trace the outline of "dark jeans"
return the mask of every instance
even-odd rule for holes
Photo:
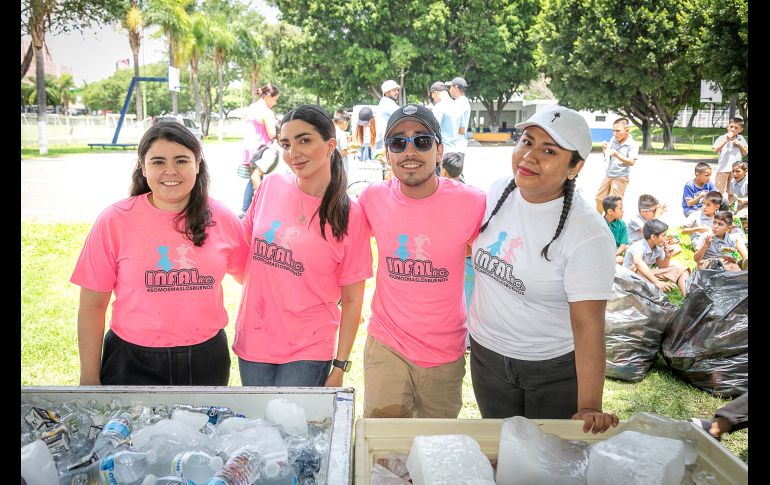
[[[230,363],[229,349],[225,332],[221,330],[212,338],[202,343],[190,346],[168,347],[144,347],[125,341],[110,330],[105,334],[100,375],[100,382],[105,385],[184,385],[207,386],[227,386],[229,381]]]
[[[715,412],[715,417],[721,417],[727,420],[731,426],[729,431],[732,432],[748,427],[748,391],[739,397],[738,397]]]
[[[322,387],[329,375],[332,361],[323,361],[305,360],[290,362],[283,364],[273,364],[248,361],[238,358],[242,385],[247,386],[279,386],[302,387]]]
[[[574,351],[555,358],[539,361],[518,360],[501,355],[480,345],[471,336],[470,341],[470,365],[473,388],[482,418],[505,418],[515,416],[523,416],[530,419],[570,419],[577,410],[577,382]]]
[[[242,213],[246,213],[253,199],[254,191],[253,185],[251,179],[249,179],[245,188],[243,196]]]

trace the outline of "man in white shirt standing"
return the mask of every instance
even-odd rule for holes
[[[448,90],[444,82],[437,81],[432,84],[429,91],[430,96],[434,104],[432,108],[433,113],[440,125],[441,129],[442,142],[444,146],[444,154],[451,152],[460,152],[458,145],[460,137],[459,131],[461,120],[454,101],[450,97]]]
[[[450,82],[446,84],[449,86],[449,95],[454,101],[456,109],[461,118],[460,127],[458,132],[459,136],[457,145],[458,151],[464,155],[468,145],[467,135],[466,135],[469,123],[471,112],[470,102],[465,95],[467,87],[467,83],[465,79],[461,77],[456,77]]]
[[[399,98],[400,86],[396,81],[390,79],[383,82],[381,86],[382,96],[377,106],[376,121],[376,139],[375,150],[383,149],[383,140],[386,126],[390,117],[399,107],[397,102]]]

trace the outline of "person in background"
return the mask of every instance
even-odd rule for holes
[[[219,202],[208,197],[209,174],[201,146],[193,134],[179,123],[161,121],[149,127],[138,145],[138,159],[133,171],[129,198],[114,204],[101,213],[91,229],[81,252],[70,281],[81,287],[78,315],[78,345],[80,356],[80,385],[228,385],[230,366],[227,338],[224,331],[229,319],[223,303],[222,280],[227,272],[241,282],[249,247],[236,215]],[[104,334],[106,310],[114,292],[109,332]]]
[[[667,292],[678,285],[683,295],[687,295],[686,286],[686,281],[690,274],[690,270],[681,266],[676,262],[671,260],[671,250],[668,246],[666,235],[668,228],[667,224],[657,219],[646,221],[643,227],[644,239],[637,241],[627,248],[623,265],[641,276],[662,291]]]
[[[742,160],[742,158],[748,154],[748,144],[745,138],[741,135],[744,125],[743,119],[739,117],[732,117],[728,123],[727,132],[716,139],[712,147],[713,151],[718,154],[715,182],[715,188],[726,197],[732,167],[734,163]]]
[[[586,120],[576,111],[558,105],[536,113],[515,127],[524,130],[512,154],[512,174],[494,182],[488,192],[485,219],[473,244],[472,255],[476,278],[468,320],[471,349],[471,373],[474,392],[482,418],[504,418],[521,415],[527,418],[572,419],[583,421],[583,431],[597,433],[618,425],[618,416],[601,408],[606,365],[604,332],[606,303],[613,293],[615,243],[609,228],[591,204],[575,194],[575,180],[591,150],[591,134]]]
[[[691,418],[691,421],[703,429],[718,441],[721,441],[721,436],[726,433],[730,433],[747,428],[749,424],[748,417],[748,390],[746,392],[720,408],[715,413],[713,419],[709,419]]]
[[[731,211],[718,211],[714,214],[711,231],[698,239],[694,245],[695,252],[693,257],[699,268],[709,268],[719,260],[726,271],[740,271],[748,265],[748,251],[742,239],[729,234],[733,227],[733,217]],[[733,251],[737,253],[744,262],[743,267],[738,264]]]
[[[625,118],[618,118],[613,123],[613,136],[609,142],[602,142],[602,150],[607,163],[606,173],[596,195],[596,206],[598,213],[603,213],[602,200],[608,195],[617,195],[623,198],[629,179],[630,169],[637,161],[639,149],[629,130],[629,121]]]
[[[637,204],[638,211],[627,223],[627,232],[629,245],[639,240],[643,239],[642,229],[645,222],[652,219],[659,219],[662,214],[668,209],[665,203],[661,204],[657,198],[649,194],[643,194],[639,196]]]
[[[735,216],[740,220],[744,230],[748,230],[748,163],[745,161],[738,161],[733,164],[732,169],[732,179],[728,187],[728,198],[730,206],[734,208]]]
[[[353,139],[357,145],[360,145],[361,149],[359,160],[363,161],[372,160],[375,148],[375,144],[377,127],[377,122],[370,107],[362,107],[358,114],[358,120]]]
[[[348,135],[347,131],[350,124],[350,116],[347,111],[343,109],[340,109],[335,112],[333,120],[335,125],[335,129],[337,144],[337,148],[342,156],[345,174],[349,177],[349,160],[350,156],[354,151],[348,147]]]
[[[701,209],[704,200],[708,192],[716,190],[714,184],[710,182],[710,178],[712,170],[709,164],[705,162],[698,162],[694,169],[695,175],[694,179],[687,182],[684,186],[682,200],[683,214],[688,217],[692,211]]]
[[[244,128],[243,147],[243,164],[250,164],[256,152],[265,145],[269,145],[276,136],[276,117],[272,109],[277,102],[280,95],[278,88],[270,82],[255,90],[254,96],[258,99],[247,108]],[[250,201],[254,191],[253,179],[250,177],[244,189],[244,202],[240,216],[242,217],[248,207],[247,201]]]
[[[377,128],[375,142],[375,147],[378,151],[383,149],[383,140],[386,126],[390,117],[399,107],[400,85],[393,80],[390,79],[383,82],[381,86],[382,96],[379,101],[376,110],[376,124]]]
[[[720,192],[713,190],[708,192],[701,199],[703,208],[690,212],[682,226],[681,230],[682,234],[690,234],[691,241],[694,247],[698,238],[711,231],[715,213],[719,210],[723,200]]]
[[[449,95],[454,101],[456,109],[461,116],[460,126],[458,132],[459,136],[456,150],[464,156],[468,145],[467,132],[469,125],[471,110],[470,102],[465,95],[467,87],[467,83],[465,79],[461,77],[456,77],[446,84],[449,88]]]
[[[429,94],[433,102],[432,111],[438,122],[441,128],[442,144],[444,147],[444,153],[459,152],[459,141],[461,137],[459,131],[461,127],[462,117],[462,113],[458,111],[455,103],[450,96],[445,83],[437,81],[430,86]]]
[[[364,352],[364,417],[431,417],[456,418],[462,407],[462,382],[465,371],[466,328],[463,292],[464,268],[467,246],[477,231],[484,209],[484,195],[479,189],[435,175],[435,169],[443,154],[441,127],[429,109],[423,106],[408,105],[395,111],[389,120],[385,134],[386,158],[393,171],[393,179],[368,185],[358,199],[370,225],[378,247],[377,277]]]
[[[233,350],[238,357],[242,384],[248,386],[342,386],[344,373],[352,366],[349,358],[360,320],[365,280],[372,275],[372,259],[369,229],[361,209],[346,193],[347,181],[340,152],[336,148],[336,136],[334,122],[323,109],[314,105],[300,105],[286,113],[282,121],[279,139],[285,161],[293,173],[268,175],[260,185],[246,215],[242,220],[244,233],[250,242],[249,258],[245,272],[243,292],[238,313]]]
[[[617,248],[615,255],[615,260],[617,264],[622,264],[624,253],[628,245],[628,239],[626,225],[622,220],[623,212],[623,202],[621,196],[611,195],[604,198],[602,202],[604,211],[604,218],[608,225],[613,235]]]

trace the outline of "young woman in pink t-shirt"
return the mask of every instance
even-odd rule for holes
[[[248,248],[237,216],[220,203],[208,197],[209,176],[201,147],[196,138],[180,123],[171,121],[154,124],[142,137],[138,150],[138,160],[132,175],[131,197],[113,204],[101,214],[91,229],[70,281],[81,286],[78,326],[80,385],[228,385],[230,360],[225,330],[228,318],[223,302],[221,282],[226,272],[241,280]],[[106,309],[114,292],[109,332],[104,334]]]
[[[238,356],[242,384],[255,386],[342,386],[343,373],[350,365],[348,359],[359,324],[366,278],[372,277],[372,258],[368,226],[360,207],[346,195],[347,181],[340,152],[336,148],[335,126],[330,116],[317,105],[301,105],[288,112],[281,122],[279,142],[283,150],[283,159],[294,173],[267,175],[257,189],[254,200],[242,220],[245,234],[250,242],[250,256],[245,272],[243,293],[236,323],[236,334],[233,349]]]

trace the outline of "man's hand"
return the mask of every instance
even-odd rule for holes
[[[667,292],[671,290],[676,286],[673,282],[659,280],[655,282],[655,286],[661,290],[665,292]]]

